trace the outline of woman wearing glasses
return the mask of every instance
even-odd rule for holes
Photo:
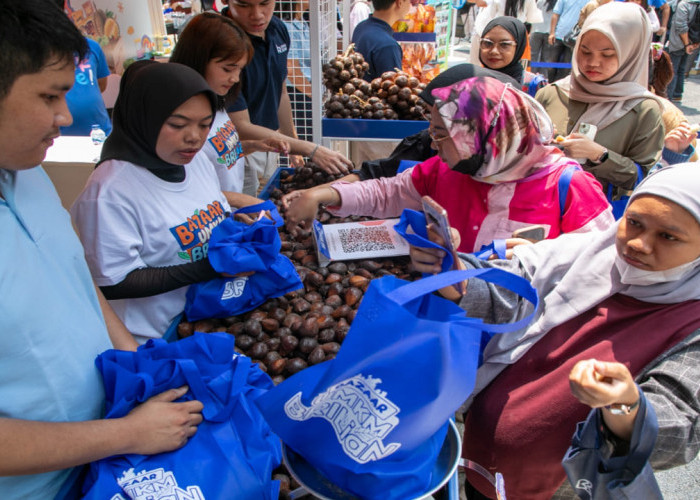
[[[477,48],[486,27],[491,21],[500,16],[508,16],[516,18],[525,23],[535,24],[543,21],[543,15],[541,11],[537,6],[537,0],[494,0],[486,2],[484,6],[481,5],[482,0],[472,0],[478,5],[482,7],[476,18],[475,18],[471,41],[470,60],[473,64],[479,64],[479,52]]]
[[[645,175],[656,163],[664,145],[664,132],[661,101],[648,91],[649,46],[651,41],[651,30],[646,13],[637,4],[612,2],[596,8],[585,21],[574,49],[571,75],[555,82],[538,92],[537,99],[551,117],[556,129],[566,139],[559,143],[567,156],[578,159],[585,170],[593,174],[607,190],[610,184],[620,195],[633,188],[638,178],[638,165]],[[594,125],[598,130],[588,136],[578,133],[582,124]]]
[[[522,86],[522,90],[534,96],[537,91],[548,84],[546,77],[526,71],[520,61],[527,47],[528,35],[525,25],[519,20],[510,16],[502,16],[494,19],[486,25],[479,41],[479,61],[485,67],[505,74],[513,78]]]
[[[447,87],[433,90],[435,101],[431,114],[430,132],[432,144],[438,155],[395,176],[352,183],[338,182],[298,192],[285,198],[287,223],[306,222],[314,217],[320,203],[339,216],[370,215],[377,217],[396,217],[406,208],[421,210],[421,196],[429,195],[447,210],[451,223],[461,234],[460,252],[473,252],[497,239],[509,239],[514,231],[535,224],[545,225],[545,238],[554,238],[565,232],[581,232],[606,228],[614,222],[598,183],[587,173],[573,168],[576,164],[569,160],[555,147],[548,144],[551,138],[551,122],[542,108],[524,93],[493,78],[479,77],[468,79]],[[572,176],[560,205],[559,179],[569,166]]]

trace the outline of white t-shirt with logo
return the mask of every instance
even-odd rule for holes
[[[242,146],[236,128],[225,111],[218,111],[213,122],[210,133],[202,150],[215,167],[223,191],[227,191],[239,193],[243,191],[245,161],[243,157]]]
[[[145,169],[125,161],[109,160],[99,166],[91,175],[86,186],[71,209],[73,221],[80,235],[94,281],[99,286],[108,286],[120,283],[132,271],[139,268],[169,266],[198,261],[206,258],[211,230],[222,221],[230,208],[222,193],[215,169],[201,151],[185,168],[187,176],[183,182],[175,183],[164,181]],[[110,300],[111,306],[139,342],[162,337],[173,320],[184,308],[187,286],[151,297],[130,299]]]

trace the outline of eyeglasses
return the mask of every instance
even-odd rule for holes
[[[480,48],[486,50],[490,50],[496,47],[499,52],[504,52],[508,51],[513,48],[517,45],[515,41],[508,40],[504,40],[496,42],[490,39],[486,38],[482,38],[480,41]]]
[[[451,138],[450,137],[449,135],[437,135],[438,132],[437,132],[432,126],[428,128],[428,133],[432,141],[438,143]]]

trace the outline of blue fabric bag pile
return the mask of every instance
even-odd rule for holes
[[[431,292],[465,279],[481,278],[510,289],[537,305],[537,294],[526,280],[501,270],[489,270],[451,271],[410,283],[390,275],[371,281],[343,344],[335,359],[308,368],[292,376],[256,401],[274,432],[294,451],[341,489],[365,499],[410,499],[425,493],[430,484],[435,462],[446,435],[448,420],[472,391],[482,347],[493,334],[515,330],[527,324],[531,317],[506,325],[485,324],[479,319],[466,317],[464,309]]]
[[[220,278],[192,285],[188,289],[186,296],[185,313],[189,322],[207,318],[220,318],[239,314],[252,310],[271,298],[280,296],[303,287],[299,276],[292,262],[285,256],[280,254],[281,242],[277,228],[284,223],[271,200],[260,204],[239,209],[215,228],[209,241],[208,258],[213,268],[218,272],[232,275],[253,271],[253,275],[242,277]],[[260,212],[264,210],[269,211],[275,220],[264,217],[250,225],[234,219],[235,214]]]
[[[171,452],[148,456],[140,455],[115,456],[92,463],[83,490],[86,499],[218,499],[247,498],[277,500],[280,483],[271,480],[273,470],[281,461],[281,444],[262,417],[253,401],[274,387],[270,378],[246,357],[234,353],[234,337],[227,334],[205,334],[198,332],[191,337],[169,344],[160,339],[150,341],[135,352],[107,350],[98,357],[96,363],[103,376],[106,396],[106,418],[119,418],[147,399],[166,390],[188,385],[190,389],[180,401],[196,399],[203,403],[203,421],[184,447]]]

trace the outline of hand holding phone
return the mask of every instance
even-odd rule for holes
[[[578,130],[578,133],[582,134],[592,141],[594,141],[597,133],[597,126],[591,124],[585,123],[580,123]]]
[[[512,238],[519,238],[534,242],[540,241],[544,239],[546,235],[546,226],[539,224],[525,227],[515,230],[512,234]]]
[[[426,218],[426,225],[440,235],[443,240],[443,246],[452,255],[453,261],[451,269],[458,269],[458,258],[457,253],[453,245],[450,230],[447,214],[446,210],[436,202],[430,196],[422,196],[422,202],[423,208]],[[460,294],[464,294],[464,287],[463,283],[458,283],[453,285]]]

